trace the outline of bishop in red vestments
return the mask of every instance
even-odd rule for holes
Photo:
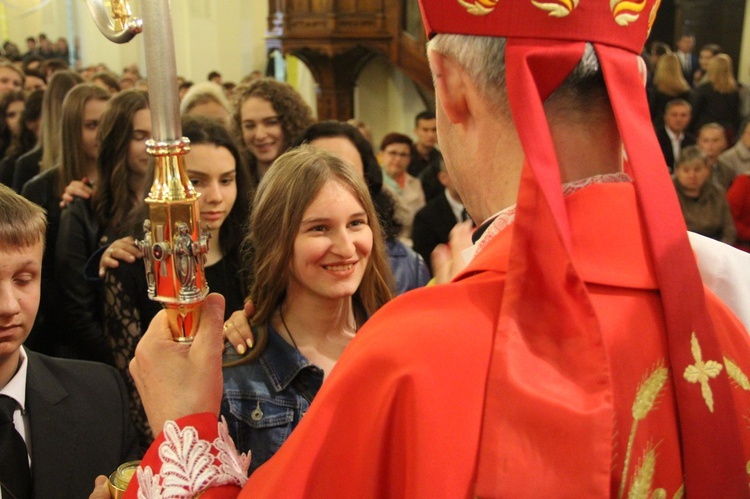
[[[702,285],[676,199],[652,129],[642,83],[640,54],[660,0],[422,0],[422,13],[431,41],[427,49],[436,85],[438,131],[446,164],[472,218],[486,221],[472,261],[450,284],[421,290],[396,299],[374,315],[352,341],[298,427],[276,455],[245,482],[248,456],[239,456],[217,417],[221,392],[221,299],[209,298],[194,346],[172,345],[165,317],[156,318],[139,346],[132,369],[152,426],[164,429],[150,449],[128,491],[128,497],[362,497],[747,497],[750,465],[750,339],[732,312]]]

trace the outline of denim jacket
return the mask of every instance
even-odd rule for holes
[[[389,262],[394,278],[396,286],[396,294],[399,295],[413,289],[427,285],[431,277],[429,270],[423,259],[420,255],[397,239],[391,239],[386,242]]]
[[[312,400],[319,390],[324,378],[323,370],[312,364],[302,354],[289,344],[268,324],[268,342],[265,350],[255,362],[223,368],[224,383],[221,413],[227,420],[229,432],[239,452],[252,451],[250,474],[277,451],[307,411]],[[224,362],[231,362],[241,358],[230,348],[224,356]]]

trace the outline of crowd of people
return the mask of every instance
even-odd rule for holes
[[[415,116],[414,141],[405,133],[389,133],[376,148],[366,123],[316,122],[311,109],[292,87],[254,72],[239,85],[227,84],[215,70],[201,84],[177,80],[183,133],[192,148],[185,160],[187,174],[198,193],[202,225],[212,233],[204,267],[209,288],[225,297],[226,336],[234,346],[226,351],[224,413],[238,446],[253,455],[251,472],[273,455],[298,422],[349,341],[372,314],[393,297],[428,284],[431,278],[430,253],[437,247],[449,243],[450,232],[456,224],[473,225],[450,181],[437,145],[436,115],[428,110]],[[151,115],[147,87],[136,67],[128,66],[118,76],[103,66],[75,70],[31,42],[27,54],[0,61],[1,182],[45,211],[46,229],[38,234],[45,252],[41,261],[39,307],[19,358],[29,359],[32,352],[58,358],[101,363],[115,368],[124,384],[115,391],[127,393],[123,434],[129,447],[120,454],[136,458],[154,439],[128,366],[143,333],[161,307],[149,298],[143,255],[137,244],[148,212],[144,199],[153,180],[153,161],[145,150],[151,135]],[[248,298],[259,305],[249,322],[244,303]],[[435,201],[450,208],[431,214]],[[98,474],[113,463],[102,459]],[[280,161],[286,151],[301,151]]]
[[[428,48],[440,106],[415,116],[414,129],[389,132],[375,146],[364,122],[316,121],[309,106],[290,85],[254,74],[235,87],[214,70],[202,84],[177,80],[183,134],[191,141],[184,167],[199,196],[200,224],[212,235],[204,263],[207,283],[223,300],[208,296],[193,350],[205,363],[167,351],[164,370],[184,361],[190,366],[181,395],[167,386],[154,344],[168,327],[157,303],[149,300],[143,250],[137,243],[149,221],[145,198],[155,174],[145,143],[151,136],[151,103],[137,68],[128,66],[119,76],[99,66],[78,71],[58,63],[65,58],[29,38],[28,53],[0,61],[0,276],[0,454],[14,465],[0,468],[0,490],[12,497],[39,496],[54,464],[42,453],[75,444],[52,436],[37,393],[40,378],[70,398],[58,418],[96,426],[94,404],[106,404],[108,423],[97,428],[97,452],[82,444],[68,459],[78,480],[67,482],[64,497],[83,497],[121,462],[145,456],[150,467],[179,431],[174,422],[159,436],[166,420],[208,412],[186,422],[204,434],[225,429],[206,447],[233,462],[202,483],[184,481],[185,488],[242,485],[251,474],[261,494],[286,486],[293,496],[355,493],[370,497],[394,495],[496,496],[524,491],[634,491],[632,453],[655,454],[649,435],[658,435],[660,458],[671,463],[654,474],[677,493],[683,476],[680,462],[695,459],[682,451],[677,426],[695,424],[697,411],[677,403],[684,391],[667,383],[667,365],[683,361],[666,350],[673,320],[674,280],[660,281],[659,237],[673,237],[674,227],[651,225],[653,191],[637,191],[644,167],[631,138],[618,135],[620,115],[591,44],[563,48],[579,57],[570,67],[546,59],[560,87],[522,117],[501,108],[534,99],[472,68],[505,60],[505,38],[477,43],[470,27],[439,32]],[[704,47],[697,59],[683,36],[675,51],[656,43],[647,88],[651,116],[688,230],[750,251],[750,134],[743,91],[732,76],[732,61],[715,46]],[[708,307],[722,333],[699,335],[711,356],[725,346],[739,363],[750,358],[747,342],[727,340],[728,331],[743,328],[719,300],[700,294],[696,315]],[[647,378],[661,385],[646,397],[663,400],[658,415],[632,413],[641,427],[613,417],[642,396],[635,384]],[[621,456],[608,449],[582,459],[561,450],[586,450],[589,436],[626,449]],[[137,474],[138,486],[152,494],[164,493],[157,469],[143,467]],[[539,369],[556,386],[557,394],[526,380],[517,360]],[[508,456],[550,444],[550,456],[532,452],[516,477],[507,469]],[[541,113],[549,116],[548,137],[533,147],[527,132]],[[555,467],[565,479],[529,483],[539,463]],[[540,174],[540,150],[557,155],[556,178]],[[498,410],[507,398],[539,390],[513,414]],[[533,434],[528,423],[538,416],[547,428],[571,430],[568,436]],[[616,371],[607,359],[621,348],[627,351],[629,368]],[[600,336],[572,348],[557,332]],[[676,245],[675,261],[692,263],[684,232]],[[649,331],[636,346],[620,333],[624,326]],[[475,220],[480,223],[469,268],[464,259]],[[608,267],[626,260],[636,271],[624,278]],[[334,476],[342,465],[353,473],[348,481],[303,478]],[[518,45],[508,51],[509,67],[518,67]],[[595,380],[571,367],[584,364],[599,376]],[[581,158],[580,147],[593,134],[599,138]],[[435,463],[451,461],[443,476],[435,476]],[[601,216],[592,215],[604,201],[614,207]],[[628,167],[622,172],[622,141],[628,149]],[[602,244],[594,232],[604,228],[612,232]],[[601,47],[602,66],[613,63]],[[563,211],[572,227],[557,220]],[[702,350],[691,348],[697,365]],[[720,402],[729,388],[716,390]]]
[[[750,248],[749,233],[742,228],[750,226],[749,214],[743,210],[744,201],[737,191],[743,189],[744,180],[733,187],[737,178],[750,173],[750,89],[739,84],[734,76],[733,61],[717,44],[706,44],[695,54],[695,37],[685,34],[677,41],[674,52],[664,43],[654,42],[645,58],[649,71],[647,88],[651,118],[667,166],[674,175],[674,182],[688,229],[745,250]]]

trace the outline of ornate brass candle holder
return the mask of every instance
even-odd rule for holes
[[[199,229],[200,214],[198,204],[199,195],[192,186],[185,172],[183,157],[189,150],[189,140],[184,139],[172,142],[158,142],[151,140],[147,142],[147,152],[155,158],[155,179],[146,202],[149,206],[149,218],[144,223],[144,239],[136,242],[143,253],[148,286],[148,293],[150,298],[161,303],[167,311],[174,341],[191,342],[195,334],[202,303],[208,293],[208,287],[205,280],[204,257],[208,250],[208,234]]]

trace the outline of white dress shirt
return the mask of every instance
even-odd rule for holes
[[[681,133],[677,136],[669,127],[665,126],[665,130],[670,140],[672,148],[675,167],[677,165],[681,152],[681,144],[684,137],[684,133]]]
[[[453,198],[447,189],[445,189],[444,194],[453,213],[458,223],[463,221],[463,213],[465,209],[464,205]]]

